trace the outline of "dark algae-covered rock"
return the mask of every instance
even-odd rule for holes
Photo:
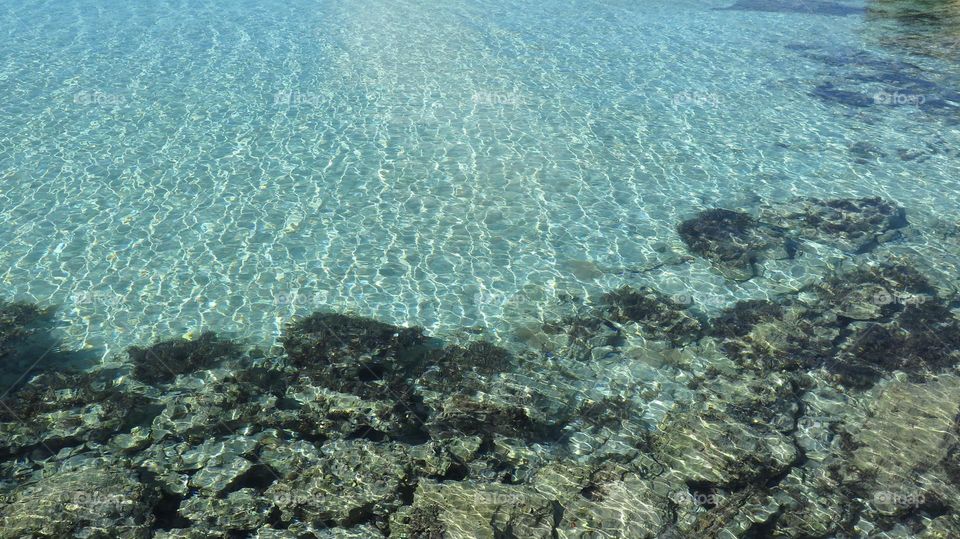
[[[843,16],[858,15],[864,13],[864,8],[857,6],[848,5],[844,3],[825,0],[810,0],[802,2],[795,2],[788,0],[738,0],[729,6],[717,9],[731,10],[754,11],[776,13],[796,13],[835,16]]]
[[[833,324],[843,333],[836,343],[836,353],[825,365],[842,383],[866,388],[896,369],[920,377],[942,371],[956,364],[960,358],[960,322],[925,277],[909,265],[896,261],[862,267],[826,280],[815,287],[818,300],[815,307],[834,320]]]
[[[695,217],[681,223],[678,228],[678,232],[691,251],[704,256],[714,257],[719,260],[729,260],[738,258],[742,253],[744,245],[750,245],[747,237],[756,226],[755,220],[749,215],[745,213],[722,209],[714,209],[701,212]]]
[[[697,340],[702,331],[701,323],[687,312],[684,306],[658,291],[646,287],[637,289],[629,287],[623,287],[614,291],[604,294],[600,299],[602,314],[608,319],[618,323],[634,322],[639,324],[646,332],[655,338],[667,340],[676,345]]]
[[[905,210],[896,204],[878,197],[842,199],[801,199],[796,203],[764,206],[757,218],[743,212],[721,209],[706,210],[680,224],[677,228],[678,233],[691,252],[709,260],[716,269],[728,278],[741,281],[757,276],[764,259],[794,259],[800,248],[800,240],[823,243],[853,254],[868,253],[881,244],[901,238],[900,230],[908,225]]]
[[[606,320],[599,314],[587,314],[563,317],[559,320],[544,322],[542,329],[548,340],[555,337],[560,341],[553,346],[553,350],[565,356],[582,361],[592,360],[595,353],[603,353],[620,345],[623,340],[620,329],[615,325]]]
[[[414,382],[430,365],[428,359],[441,352],[432,346],[419,328],[404,328],[361,317],[328,313],[315,313],[289,325],[282,341],[291,365],[296,369],[297,384],[305,385],[304,394],[318,395],[310,386],[358,398],[357,402],[350,407],[372,410],[361,415],[348,410],[328,414],[325,418],[317,416],[316,411],[326,408],[329,404],[318,404],[317,397],[307,398],[307,406],[301,412],[304,428],[310,430],[332,422],[346,429],[345,420],[357,435],[378,437],[384,435],[420,440],[424,437],[423,426],[430,411],[423,405],[421,396],[415,391]],[[344,402],[344,397],[324,396],[320,402]]]
[[[539,440],[557,440],[561,435],[560,425],[556,423],[562,419],[548,418],[536,413],[523,403],[518,394],[510,398],[480,394],[457,393],[443,400],[435,414],[431,417],[428,428],[439,437],[454,435],[478,435],[486,437],[495,434]]]
[[[191,340],[180,338],[160,342],[146,348],[132,347],[128,349],[128,354],[134,366],[132,376],[146,383],[153,384],[171,382],[177,375],[190,373],[211,367],[219,360],[239,354],[243,351],[238,344],[220,338],[213,332],[204,332],[198,338]]]
[[[405,437],[424,436],[424,428],[434,432],[508,432],[513,434],[534,435],[545,428],[528,416],[528,412],[514,400],[481,394],[492,382],[492,378],[513,366],[516,360],[507,350],[484,341],[475,341],[464,346],[442,346],[427,339],[419,328],[402,328],[367,319],[340,315],[316,314],[290,325],[284,340],[292,364],[313,383],[335,392],[354,395],[369,402],[393,403],[378,414],[377,426],[365,432]]]
[[[960,363],[960,321],[943,305],[932,300],[915,305],[906,305],[889,323],[865,322],[857,325],[830,368],[837,373],[843,383],[859,386],[868,386],[886,374],[895,370],[903,371],[915,378],[920,378],[943,371]]]
[[[13,391],[3,400],[4,406],[0,408],[0,418],[15,420],[31,420],[38,414],[62,410],[95,402],[99,402],[113,393],[108,381],[98,379],[96,373],[76,373],[48,372],[38,375],[19,388]]]
[[[618,351],[627,341],[630,335],[638,334],[651,341],[663,343],[667,346],[681,347],[696,342],[704,332],[704,322],[685,305],[652,288],[623,286],[593,299],[589,305],[578,305],[573,312],[544,322],[541,327],[543,339],[538,343],[551,353],[584,362],[600,360]]]
[[[746,213],[723,209],[713,209],[700,212],[694,217],[682,222],[677,228],[678,233],[691,252],[707,259],[725,276],[734,280],[747,280],[759,274],[758,266],[765,258],[792,258],[796,252],[796,246],[792,240],[787,238],[783,230],[763,223]]]
[[[867,265],[827,278],[811,287],[817,298],[817,304],[829,309],[841,318],[852,320],[887,320],[893,315],[902,310],[905,305],[930,301],[938,301],[935,290],[925,277],[910,265],[896,261],[890,261],[879,264]]]

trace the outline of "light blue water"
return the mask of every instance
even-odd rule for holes
[[[321,2],[264,0],[138,2],[58,0],[2,3],[0,16],[0,269],[5,295],[61,305],[69,338],[109,354],[129,345],[209,327],[254,339],[279,330],[290,316],[322,307],[424,326],[435,335],[471,326],[494,333],[542,314],[560,292],[593,293],[632,281],[691,296],[702,305],[794,286],[836,252],[772,266],[763,278],[740,284],[725,281],[702,260],[641,272],[684,253],[674,226],[697,210],[720,205],[742,208],[802,196],[886,196],[907,207],[919,235],[900,246],[932,256],[948,271],[957,253],[934,243],[939,224],[960,219],[959,40],[940,55],[915,55],[889,44],[890,21],[863,16],[719,9],[730,1],[398,1]]]

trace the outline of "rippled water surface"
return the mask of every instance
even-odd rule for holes
[[[495,334],[539,315],[562,293],[590,294],[626,283],[655,285],[668,293],[685,294],[705,308],[794,286],[839,254],[815,248],[796,260],[770,264],[761,277],[745,283],[727,281],[702,260],[685,260],[675,225],[697,211],[714,206],[749,209],[802,196],[884,196],[906,207],[917,232],[895,248],[922,251],[949,272],[958,256],[935,241],[939,228],[960,218],[960,37],[934,29],[919,48],[902,22],[854,2],[694,1],[597,2],[240,0],[139,2],[58,0],[6,3],[0,9],[0,265],[5,295],[60,305],[68,339],[109,355],[133,343],[213,328],[251,339],[278,334],[289,317],[325,307],[425,327],[436,335],[466,327]]]

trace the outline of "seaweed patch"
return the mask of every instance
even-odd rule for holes
[[[602,313],[607,318],[618,323],[636,322],[651,336],[669,341],[675,345],[696,341],[703,331],[701,322],[686,311],[686,307],[658,291],[648,288],[635,289],[628,287],[624,287],[602,295],[600,299]]]

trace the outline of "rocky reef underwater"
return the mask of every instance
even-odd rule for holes
[[[565,297],[550,319],[518,330],[515,340],[437,339],[417,327],[401,327],[350,314],[320,311],[288,323],[280,351],[266,352],[211,332],[132,348],[115,360],[84,367],[84,358],[57,346],[54,311],[25,303],[0,303],[0,360],[5,390],[0,405],[0,537],[262,537],[559,538],[960,537],[960,319],[955,288],[911,259],[879,248],[897,242],[911,227],[904,208],[880,198],[808,200],[751,214],[722,208],[705,210],[676,226],[690,255],[733,283],[755,279],[771,261],[804,256],[807,244],[831,245],[856,262],[766,299],[739,301],[710,314],[650,286],[624,286],[592,298]]]

